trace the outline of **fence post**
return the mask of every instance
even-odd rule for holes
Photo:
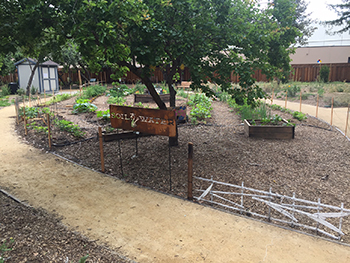
[[[273,87],[271,100],[271,106],[273,104],[274,94],[274,89]]]
[[[285,108],[287,108],[287,92],[286,90],[285,101]]]
[[[317,99],[316,112],[316,119],[318,117],[318,113],[319,101],[319,94],[317,95]]]
[[[105,172],[104,159],[103,148],[103,144],[102,131],[101,127],[98,127],[99,140],[100,148],[101,165],[101,171],[104,172]]]
[[[189,200],[193,200],[193,143],[189,142],[188,145],[188,194],[187,199]]]
[[[27,135],[27,121],[25,113],[25,107],[23,107],[23,113],[24,123],[25,135]]]
[[[16,122],[18,126],[19,123],[19,106],[18,97],[16,97],[15,100],[15,106],[16,118]]]
[[[52,148],[51,135],[50,120],[50,116],[48,113],[46,117],[47,117],[48,134],[48,138],[49,146],[50,150]]]
[[[347,136],[348,121],[349,118],[350,104],[348,104],[347,114],[346,123],[345,132],[345,136]]]
[[[300,103],[299,112],[301,112],[302,98],[302,91],[300,91]]]
[[[331,113],[331,123],[330,123],[332,127],[333,125],[333,113],[334,101],[334,97],[332,98]]]

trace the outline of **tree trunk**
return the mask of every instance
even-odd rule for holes
[[[30,65],[31,69],[31,74],[28,81],[26,89],[26,95],[29,96],[30,92],[30,87],[31,87],[35,72],[35,71],[38,67],[39,65],[39,61],[37,61],[33,69]]]
[[[152,83],[148,77],[143,77],[138,68],[126,62],[120,62],[120,65],[128,67],[130,71],[140,78],[141,78],[142,81],[146,86],[149,92],[153,99],[156,103],[159,108],[159,109],[166,110],[167,110],[167,108],[164,102],[163,102],[158,94],[155,89]]]

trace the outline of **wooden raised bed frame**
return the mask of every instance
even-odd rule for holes
[[[289,126],[267,125],[251,125],[249,121],[245,119],[244,124],[245,136],[255,138],[276,139],[294,139],[295,131],[295,126]],[[289,123],[287,121],[283,119],[284,124],[285,123]]]

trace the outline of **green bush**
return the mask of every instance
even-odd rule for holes
[[[328,66],[324,65],[322,67],[321,65],[320,74],[320,80],[326,83],[329,81],[329,77],[330,69]]]
[[[38,91],[38,88],[37,88],[33,86],[32,86],[30,90],[31,95],[35,95]]]
[[[11,91],[9,87],[7,86],[2,86],[1,89],[0,97],[2,97],[9,96],[11,93]]]
[[[270,111],[265,103],[261,103],[258,107],[253,107],[252,105],[248,105],[247,103],[247,99],[244,99],[244,101],[243,105],[240,105],[236,104],[234,99],[230,99],[228,102],[229,106],[235,109],[240,116],[241,119],[254,120],[260,119],[267,118],[269,119],[271,115],[271,111]]]
[[[110,118],[110,111],[109,109],[105,111],[97,111],[96,113],[98,118],[101,118],[105,120],[109,120]]]
[[[285,88],[285,91],[287,91],[287,96],[290,97],[296,97],[296,94],[301,91],[300,87],[299,87],[296,85],[287,85],[289,86]]]

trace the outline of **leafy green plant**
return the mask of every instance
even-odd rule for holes
[[[85,134],[86,133],[82,131],[78,125],[76,125],[72,122],[62,119],[63,120],[54,119],[53,121],[54,125],[56,125],[60,130],[69,132],[70,133],[74,136],[77,137],[83,137]]]
[[[9,99],[4,98],[6,99],[0,99],[0,107],[6,107],[11,105],[11,103],[7,100]]]
[[[128,86],[124,84],[121,84],[121,86],[118,82],[118,85],[109,90],[109,96],[114,97],[123,97],[128,95],[132,93],[133,91],[133,90],[128,88]]]
[[[13,249],[8,247],[14,242],[14,239],[10,238],[10,240],[8,243],[6,240],[1,244],[0,249],[0,263],[3,263],[7,260],[4,258],[4,254],[7,252],[12,250]]]
[[[23,96],[25,94],[25,90],[20,88],[17,90],[17,94],[20,96]]]
[[[11,91],[9,87],[7,86],[2,86],[1,89],[0,97],[3,96],[3,97],[7,96],[11,94]]]
[[[73,105],[73,109],[72,113],[75,114],[87,112],[94,112],[98,109],[96,105],[92,104],[89,99],[77,99],[76,104]]]
[[[317,92],[320,97],[324,97],[323,96],[325,92],[324,88],[319,88]]]
[[[96,97],[105,93],[106,89],[106,87],[105,86],[93,85],[95,86],[90,86],[84,89],[82,94],[81,99],[90,99]]]
[[[54,115],[52,114],[54,113],[50,112],[50,109],[46,107],[42,108],[38,107],[25,107],[24,111],[25,111],[26,118],[29,119],[35,118],[39,115],[50,114],[50,116]],[[19,116],[22,117],[23,115],[23,107],[21,107],[19,112]]]
[[[38,88],[37,88],[33,86],[32,86],[30,90],[31,95],[35,95],[38,91]]]
[[[87,255],[81,258],[80,259],[78,263],[85,263],[87,259],[89,256],[90,255]]]
[[[189,96],[187,92],[186,92],[182,89],[181,89],[177,91],[177,95],[184,98],[188,98],[188,96]]]
[[[193,123],[197,123],[199,119],[200,120],[204,120],[211,117],[211,113],[212,109],[211,104],[211,99],[206,96],[203,94],[196,94],[192,96],[190,96],[190,101],[189,99],[188,103],[192,108],[190,112],[191,119]]]
[[[287,96],[290,97],[296,97],[296,94],[301,90],[299,86],[298,88],[298,86],[294,84],[295,85],[288,85],[285,89],[287,92]]]
[[[325,82],[326,83],[328,82],[329,78],[330,69],[329,66],[324,65],[322,66],[321,67],[319,75],[320,73],[320,77],[321,81]]]
[[[105,120],[109,120],[110,118],[110,111],[109,109],[105,111],[97,111],[96,114],[97,112],[97,117],[99,118],[103,118]]]
[[[297,111],[294,111],[296,112],[292,112],[294,113],[292,114],[294,118],[298,119],[299,121],[306,120],[307,118],[305,114]]]
[[[138,83],[137,83],[133,89],[133,93],[142,94],[143,94],[145,89],[146,89],[146,86],[144,84]]]
[[[107,101],[108,104],[111,104],[122,105],[126,103],[126,99],[122,97],[109,97]]]
[[[51,105],[55,103],[63,101],[69,99],[74,96],[76,95],[71,94],[63,93],[65,94],[61,94],[57,95],[54,97],[49,101],[45,102],[45,105]]]

